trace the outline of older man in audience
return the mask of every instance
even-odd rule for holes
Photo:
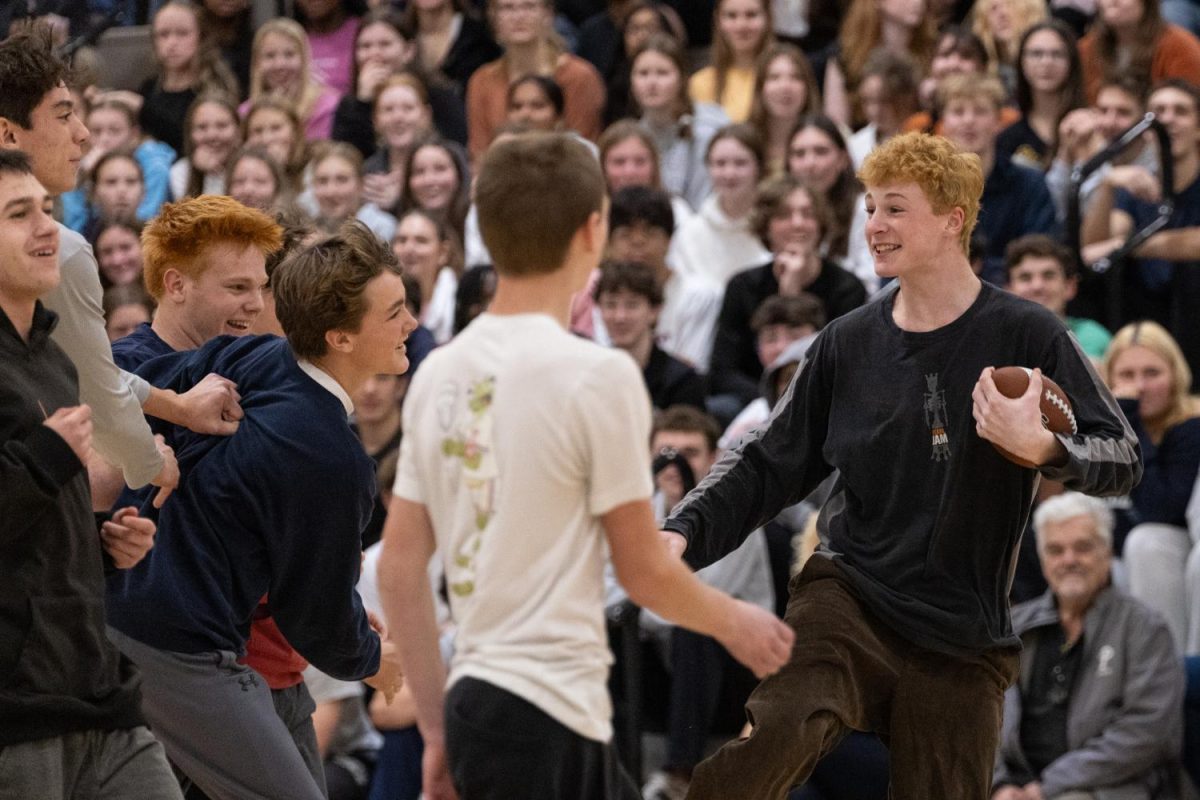
[[[1023,642],[1020,679],[1008,690],[992,800],[1138,800],[1176,796],[1173,783],[1181,746],[1184,675],[1165,622],[1156,613],[1111,585],[1111,512],[1101,500],[1069,492],[1044,502],[1033,515],[1038,547],[1049,589],[1046,594],[1012,609],[1013,628]]]

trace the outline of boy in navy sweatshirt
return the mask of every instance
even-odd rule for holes
[[[371,374],[403,372],[408,367],[404,343],[416,324],[406,309],[403,283],[393,254],[360,224],[350,223],[338,235],[308,247],[281,265],[272,277],[277,315],[288,337],[218,337],[196,351],[161,356],[143,364],[138,373],[160,387],[183,388],[214,371],[237,384],[246,414],[235,435],[224,440],[175,428],[170,435],[188,480],[160,513],[160,550],[121,581],[109,584],[109,617],[114,640],[146,673],[145,712],[176,763],[213,798],[320,798],[324,794],[294,748],[275,751],[267,770],[252,726],[273,715],[271,696],[257,674],[236,662],[245,646],[251,618],[263,594],[269,594],[272,614],[289,643],[324,673],[346,680],[362,679],[389,692],[398,677],[388,649],[372,629],[355,589],[361,557],[360,533],[370,515],[375,491],[373,466],[348,424],[350,397]]]

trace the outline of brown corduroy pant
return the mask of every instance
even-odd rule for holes
[[[1004,691],[1017,676],[1020,655],[1016,649],[993,651],[977,656],[953,657],[912,645],[886,627],[856,600],[838,566],[820,556],[809,559],[803,571],[792,580],[785,620],[797,634],[790,662],[780,671],[764,680],[750,696],[745,709],[754,729],[748,739],[729,743],[695,769],[688,800],[782,800],[791,788],[804,782],[822,757],[850,730],[877,732],[889,747],[892,800],[987,800],[990,795],[995,750],[1001,723]]]

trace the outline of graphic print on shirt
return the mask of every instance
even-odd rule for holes
[[[926,423],[929,427],[931,432],[931,459],[935,461],[948,460],[950,455],[948,436],[946,429],[946,408],[944,390],[938,389],[939,374],[925,374],[927,389],[924,401],[924,411]]]
[[[495,487],[497,472],[494,449],[492,404],[494,397],[495,377],[489,376],[471,385],[468,390],[466,404],[451,432],[442,442],[442,452],[444,456],[461,460],[462,466],[462,479],[471,499],[474,513],[474,523],[470,532],[456,548],[452,555],[447,581],[450,590],[458,597],[469,597],[475,590],[475,560],[480,548],[484,531],[494,515]]]

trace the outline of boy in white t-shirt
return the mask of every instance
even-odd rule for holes
[[[650,406],[640,373],[628,355],[575,337],[566,331],[571,297],[585,286],[606,245],[607,212],[603,177],[594,156],[569,136],[537,134],[510,138],[489,149],[475,188],[480,224],[499,277],[492,307],[451,342],[430,355],[413,382],[405,406],[400,462],[379,571],[384,605],[418,709],[419,726],[425,740],[424,789],[429,798],[637,798],[637,788],[616,762],[606,681],[611,660],[604,628],[603,568],[609,549],[619,578],[636,602],[681,625],[718,639],[732,654],[760,675],[775,671],[790,655],[791,632],[769,612],[705,587],[673,556],[655,530],[648,454]],[[459,630],[448,682],[441,662],[426,566],[436,547],[444,561],[451,609]]]

